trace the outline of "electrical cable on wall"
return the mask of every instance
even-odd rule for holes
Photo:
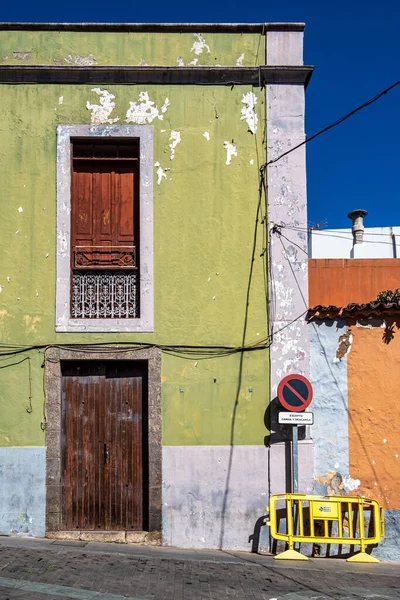
[[[360,111],[374,103],[400,84],[400,80],[399,80],[373,97],[334,122],[307,138],[297,145],[277,157],[266,162],[264,168],[279,161],[284,157],[310,142],[323,134],[339,125]]]
[[[274,224],[272,228],[285,229],[305,233],[309,233],[313,232],[313,235],[322,235],[326,237],[342,239],[353,242],[353,235],[350,231],[347,236],[344,231],[338,233],[343,233],[343,235],[336,234],[329,232],[333,232],[336,230],[325,229],[327,230],[311,230],[307,228],[302,228],[297,226],[282,223],[278,224]],[[373,236],[378,235],[382,236],[389,237],[390,234],[382,234],[376,233],[368,234],[368,231],[364,233],[363,244],[374,244],[389,245],[393,248],[393,241],[388,242],[376,240],[371,240],[365,239],[365,236],[371,235]],[[298,245],[288,238],[286,238],[291,244]],[[281,232],[281,235],[285,236]]]

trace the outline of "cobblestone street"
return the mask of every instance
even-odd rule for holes
[[[346,599],[389,599],[400,598],[400,570],[398,564],[381,563],[377,565],[350,565],[341,560],[315,559],[306,562],[276,562],[271,557],[251,554],[207,551],[186,551],[170,548],[150,548],[113,544],[102,544],[9,538],[3,537],[0,541],[0,600],[54,600],[58,599],[95,600],[223,600],[245,599],[257,600]]]

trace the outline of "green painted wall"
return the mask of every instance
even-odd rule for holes
[[[88,85],[0,85],[0,186],[3,210],[0,243],[0,340],[3,345],[61,344],[129,341],[174,345],[241,345],[259,186],[259,164],[263,163],[264,149],[262,136],[265,126],[264,91],[251,87],[165,86],[102,86],[114,95],[115,108],[110,116],[123,125],[130,101],[136,101],[144,90],[159,108],[168,97],[170,105],[162,120],[154,119],[154,162],[159,162],[167,177],[157,186],[156,166],[154,173],[155,332],[151,334],[56,334],[54,327],[55,312],[56,214],[56,127],[58,123],[85,124],[92,122],[86,103],[99,104],[99,97]],[[231,437],[231,417],[238,385],[239,355],[195,362],[163,354],[163,444],[229,444]],[[26,413],[27,390],[29,386],[27,362],[0,370],[0,445],[44,445],[44,435],[40,426],[43,414],[43,382],[42,355],[35,351],[20,356],[31,356],[33,413]],[[267,350],[245,354],[233,442],[240,444],[262,444],[265,433],[263,416],[269,398]],[[260,222],[249,303],[246,344],[256,343],[267,336],[262,226]],[[77,42],[68,53],[106,52],[98,37],[108,39],[109,35],[93,34],[97,45],[83,49],[84,35],[40,33],[20,34],[8,33],[6,51],[4,41],[0,54],[9,53],[14,47],[28,52],[33,38],[52,55],[56,37],[64,49],[69,36]],[[253,90],[257,97],[258,131],[254,136],[241,116],[243,94]],[[181,131],[181,143],[177,145],[174,160],[170,159],[170,130]],[[117,43],[112,62],[119,53],[123,58],[129,36],[116,37]],[[253,36],[232,36],[228,56],[234,55],[245,37],[249,41]],[[227,166],[226,140],[235,145],[238,152]],[[165,56],[169,41],[153,52]],[[0,366],[16,362],[18,357],[4,361],[0,356]],[[186,36],[170,36],[181,42]],[[202,134],[207,131],[211,137],[208,142]]]
[[[185,361],[166,355],[163,358],[163,445],[228,445],[232,443],[240,445],[263,445],[266,432],[264,421],[268,395],[268,355],[266,351],[245,354],[242,367],[239,355],[209,360]]]
[[[244,54],[241,61],[244,66],[253,66],[265,63],[265,36],[258,34],[228,34],[208,33],[202,34],[203,49],[202,54],[196,54],[193,43],[202,43],[194,33],[133,33],[79,32],[2,31],[0,35],[0,64],[19,64],[64,65],[79,63],[83,64],[87,63],[103,65],[138,65],[142,60],[148,65],[178,65],[179,57],[186,65],[198,58],[197,66],[202,65],[235,65],[237,60]]]

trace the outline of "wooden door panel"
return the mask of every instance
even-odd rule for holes
[[[93,204],[93,216],[95,235],[97,244],[111,244],[112,240],[112,226],[114,207],[114,179],[113,172],[109,170],[106,166],[101,166],[93,172],[94,185]]]
[[[133,244],[134,240],[134,170],[130,168],[120,166],[115,174],[116,180],[116,209],[115,236],[116,243],[127,244]]]
[[[75,200],[72,214],[74,227],[76,235],[91,236],[93,235],[92,208],[92,173],[80,168],[75,173],[73,180],[73,196]]]
[[[84,361],[80,363],[74,362],[62,364],[62,466],[63,487],[62,496],[62,529],[105,530],[122,530],[143,529],[143,497],[144,474],[143,469],[143,383],[146,377],[146,370],[144,364]]]

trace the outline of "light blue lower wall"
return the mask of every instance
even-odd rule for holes
[[[26,448],[22,447],[0,448],[0,535],[15,535],[39,537],[45,537],[45,505],[46,495],[45,486],[46,452],[45,447]]]
[[[372,552],[373,556],[383,561],[393,561],[400,562],[400,510],[385,510],[385,537]]]
[[[347,357],[345,356],[339,360],[336,355],[339,343],[339,337],[346,333],[346,326],[345,321],[340,319],[335,321],[319,321],[310,323],[310,349],[311,365],[310,374],[314,392],[314,396],[311,408],[314,414],[314,424],[311,428],[311,432],[314,443],[314,490],[316,494],[326,494],[328,490],[328,484],[319,483],[317,479],[323,480],[329,472],[328,480],[331,476],[331,472],[340,474],[332,484],[336,485],[338,479],[342,476],[344,486],[349,479],[348,409],[347,378]]]

